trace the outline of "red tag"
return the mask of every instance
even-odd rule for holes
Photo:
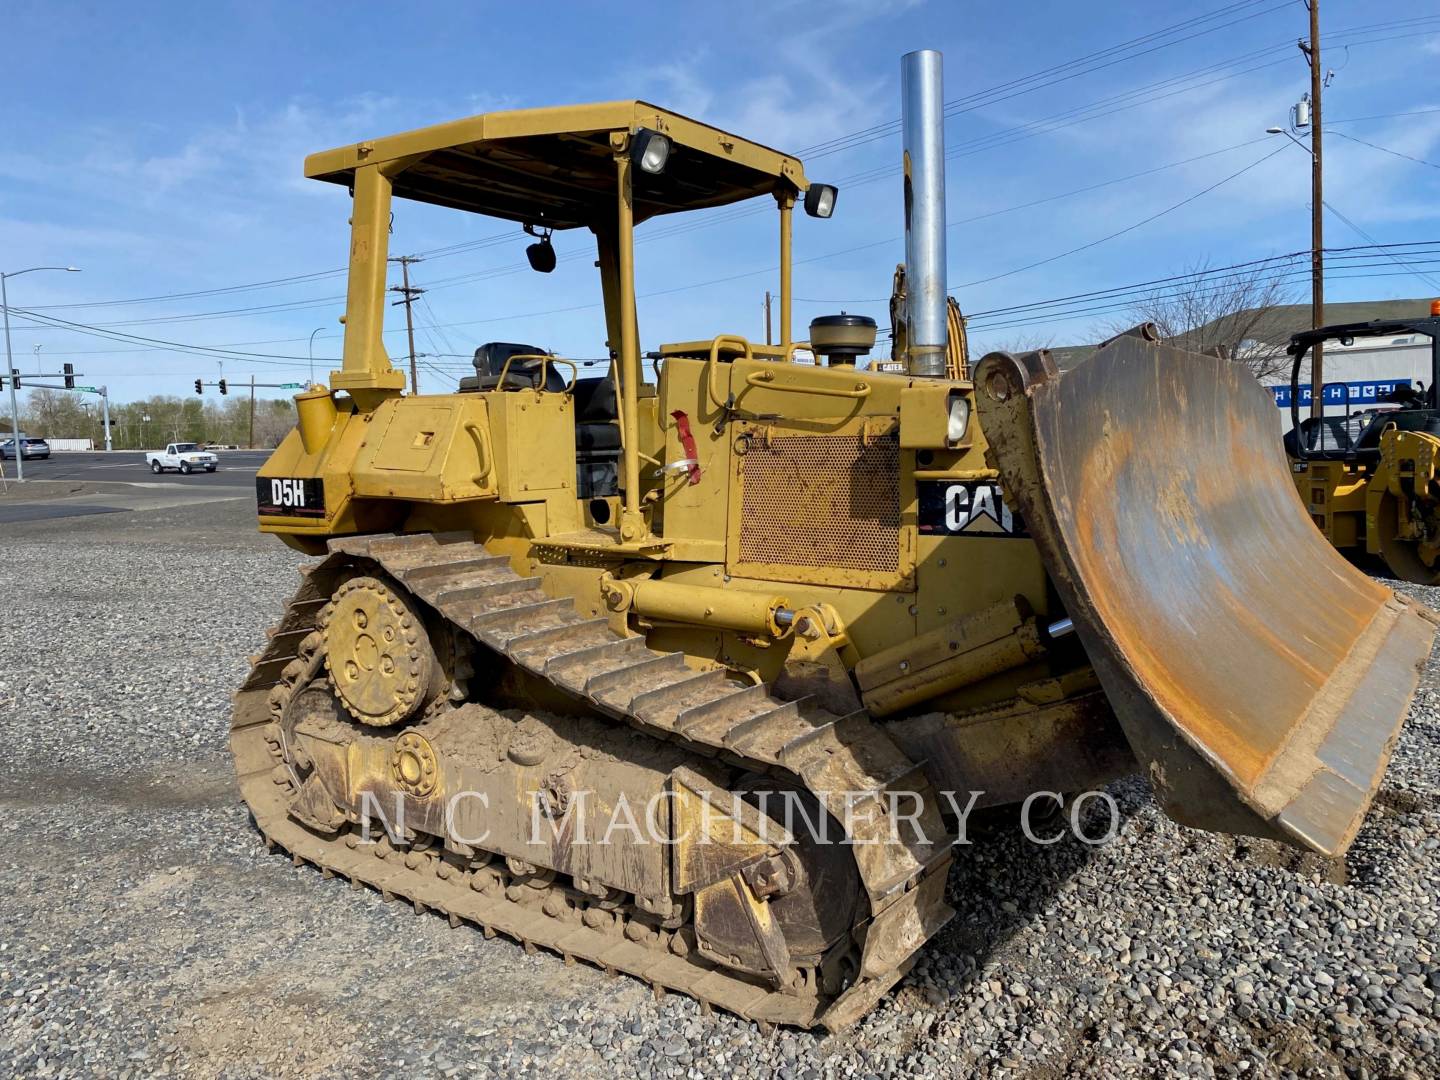
[[[698,460],[696,444],[691,431],[687,414],[679,409],[670,413],[676,424],[677,431],[686,457],[690,459],[688,484],[692,486],[699,484],[701,479],[701,470]]]

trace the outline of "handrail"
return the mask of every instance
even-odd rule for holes
[[[475,475],[475,483],[479,486],[484,486],[493,472],[492,455],[489,444],[488,434],[482,426],[473,420],[467,420],[464,425],[465,430],[470,434],[475,441],[481,470]]]
[[[854,388],[848,389],[809,385],[800,385],[774,382],[775,372],[767,370],[749,373],[746,378],[747,386],[762,387],[778,391],[786,391],[852,399],[861,399],[867,397],[872,391],[871,385],[862,380],[856,382]]]
[[[711,402],[716,408],[725,410],[729,403],[718,395],[714,382],[714,377],[718,368],[720,348],[725,344],[738,345],[743,351],[745,359],[754,360],[753,347],[748,340],[737,335],[718,335],[712,341],[705,374],[707,390]]]
[[[554,363],[567,365],[571,370],[571,379],[562,392],[571,392],[578,380],[578,366],[574,361],[545,354],[512,354],[505,362],[495,387],[497,391],[502,389],[512,363],[516,361],[541,361],[541,375],[538,389],[543,389],[548,371],[548,364]]]

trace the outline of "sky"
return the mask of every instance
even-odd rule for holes
[[[1002,5],[961,0],[730,0],[725,4],[432,2],[137,2],[7,0],[0,102],[0,271],[74,264],[82,273],[38,272],[9,280],[15,365],[23,374],[72,362],[86,384],[108,384],[113,400],[193,392],[193,379],[287,383],[323,374],[338,364],[349,207],[345,189],[303,178],[305,154],[484,111],[639,97],[805,158],[808,177],[841,187],[833,219],[795,218],[795,336],[816,316],[843,310],[887,321],[891,274],[903,255],[898,119],[900,55],[917,47],[942,50],[945,64],[949,286],[972,321],[972,350],[1092,342],[1125,313],[1094,303],[1001,315],[1003,309],[1298,251],[1309,246],[1309,154],[1264,129],[1284,124],[1309,79],[1297,45],[1309,18],[1301,0],[1201,0],[1197,5],[1039,0]],[[1440,241],[1440,0],[1324,0],[1323,47],[1328,248]],[[390,254],[435,252],[412,267],[412,281],[428,290],[415,308],[422,392],[453,390],[476,346],[488,340],[527,342],[576,358],[604,355],[604,329],[589,233],[557,233],[558,270],[542,276],[525,267],[526,237],[511,223],[396,201]],[[763,341],[763,294],[779,288],[774,203],[755,204],[644,224],[636,231],[641,348],[735,332]],[[1333,301],[1440,295],[1440,257],[1373,248],[1334,259],[1326,293]],[[387,348],[397,360],[405,351],[403,312],[394,308],[387,323]],[[1309,299],[1302,265],[1293,296]]]

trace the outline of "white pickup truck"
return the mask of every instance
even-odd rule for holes
[[[184,474],[200,470],[211,472],[217,471],[218,459],[215,454],[202,450],[194,443],[169,443],[163,451],[146,452],[145,458],[153,474],[159,474],[168,469],[174,469]]]

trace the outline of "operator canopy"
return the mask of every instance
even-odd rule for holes
[[[658,145],[660,171],[651,171],[655,154],[632,170],[636,222],[658,215],[725,205],[766,194],[806,192],[810,187],[798,159],[645,102],[631,101],[489,113],[314,154],[306,159],[306,176],[350,186],[357,168],[378,163],[393,180],[393,195],[547,228],[612,227],[616,203],[616,175],[611,135],[629,136],[633,155],[654,132],[666,137],[669,146]]]

